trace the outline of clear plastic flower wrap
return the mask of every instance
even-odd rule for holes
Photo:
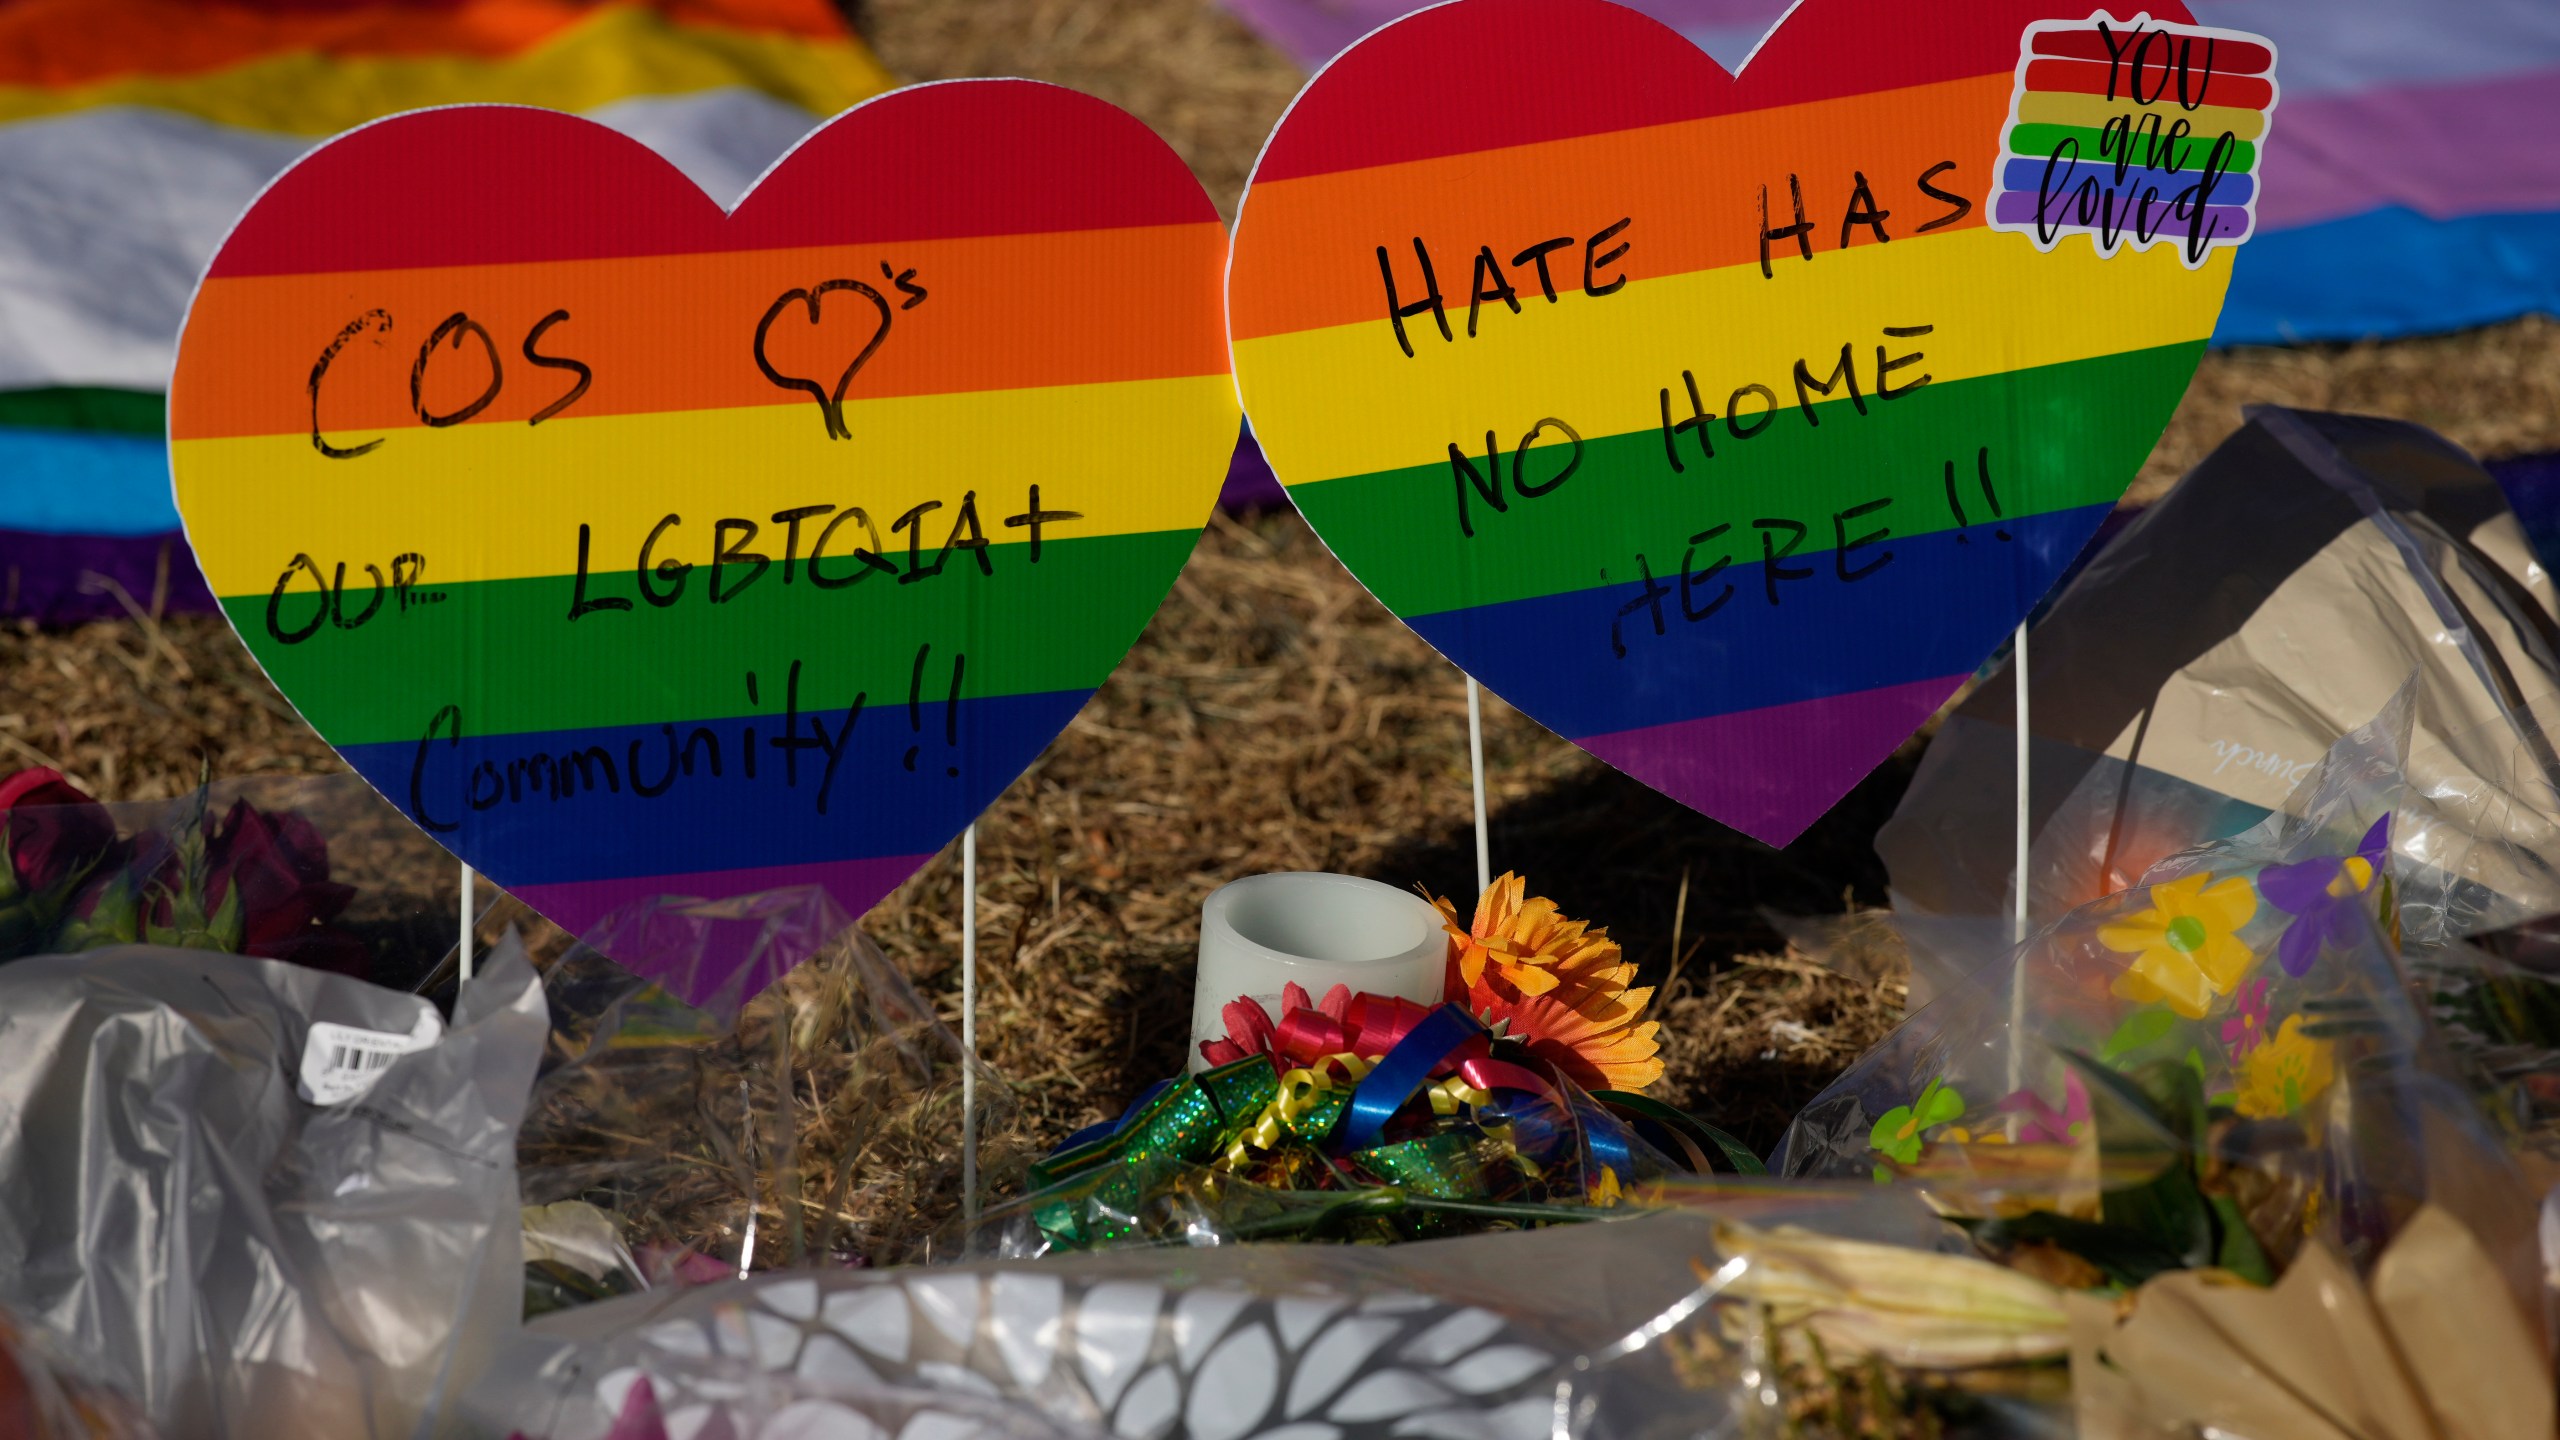
[[[1772,1327],[1790,1260],[1849,1255],[1931,1293],[1927,1304],[1993,1331],[2018,1329],[2017,1308],[1947,1298],[1949,1279],[2043,1294],[1987,1262],[1928,1251],[1943,1226],[1908,1194],[1869,1187],[1735,1184],[1619,1221],[1401,1246],[1223,1246],[1206,1250],[1148,1250],[863,1273],[775,1276],[613,1301],[542,1319],[469,1400],[476,1420],[493,1433],[557,1440],[666,1435],[845,1433],[913,1437],[951,1433],[1204,1440],[1443,1436],[1461,1440],[1682,1440],[1806,1433],[1801,1421],[1840,1406],[1934,1416],[1939,1380],[1876,1386],[1865,1363],[1846,1356],[1827,1368]],[[2050,1397],[1987,1402],[1968,1394],[1958,1407],[1985,1433],[2053,1411]]]
[[[2033,635],[2027,904],[2035,926],[2128,886],[2168,854],[2236,835],[2278,810],[2300,816],[2298,784],[2329,745],[2403,688],[2416,690],[2393,844],[2405,935],[2423,945],[2560,911],[2560,798],[2551,791],[2556,758],[2544,730],[2560,712],[2560,598],[2489,474],[2454,444],[2406,422],[2256,406],[2244,425],[2104,549],[2058,595]],[[2008,949],[2016,797],[2014,687],[2005,664],[1946,717],[1878,845],[1913,954],[1915,1004]]]
[[[2406,918],[2394,825],[2407,812],[2401,777],[2413,692],[2405,690],[2389,709],[2331,749],[2294,807],[2237,836],[2166,857],[2129,889],[2075,909],[1916,1014],[1806,1107],[1785,1135],[1772,1167],[1785,1176],[1858,1176],[1912,1186],[1966,1227],[1981,1250],[2068,1287],[2134,1287],[2167,1272],[2210,1266],[2264,1286],[2315,1239],[2366,1270],[2422,1206],[2448,1212],[2492,1254],[2516,1306],[2539,1330],[2542,1309],[2533,1199],[2401,969],[2392,931]],[[2435,917],[2462,898],[2457,885],[2435,882]]]
[[[2560,1189],[2560,921],[2545,920],[2406,955],[2405,962],[2413,989],[2434,1020],[2491,1121],[2525,1164],[2529,1175],[2545,1191]]]
[[[50,770],[22,770],[0,779],[0,963],[29,955],[82,953],[118,944],[153,944],[260,956],[434,996],[450,1007],[460,870],[453,859],[354,774],[223,779],[173,799],[100,804]]]
[[[527,1206],[585,1202],[609,1215],[635,1267],[594,1267],[584,1282],[560,1266],[533,1277],[543,1304],[590,1299],[639,1284],[789,1265],[889,1264],[920,1257],[934,1233],[961,1213],[967,1141],[975,1139],[981,1192],[1015,1189],[1026,1157],[1008,1085],[974,1062],[901,974],[819,889],[801,887],[707,905],[670,901],[621,921],[650,930],[655,953],[665,954],[683,937],[704,953],[773,948],[815,956],[729,1015],[694,1009],[583,944],[568,950],[546,973],[556,1029],[519,1146]]]

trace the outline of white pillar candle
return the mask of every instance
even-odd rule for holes
[[[1446,941],[1441,914],[1418,894],[1368,879],[1337,874],[1294,872],[1259,875],[1234,881],[1213,892],[1203,907],[1189,1062],[1193,1071],[1206,1068],[1199,1045],[1227,1034],[1222,1007],[1244,996],[1260,1002],[1276,1024],[1282,1019],[1280,996],[1284,984],[1296,982],[1318,1001],[1336,983],[1363,992],[1436,1005],[1444,989]]]

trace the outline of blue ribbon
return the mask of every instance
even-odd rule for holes
[[[1583,1126],[1592,1161],[1615,1171],[1623,1183],[1637,1179],[1633,1166],[1630,1127],[1614,1113],[1599,1104],[1584,1103],[1574,1107]]]
[[[1387,1123],[1458,1049],[1487,1035],[1483,1025],[1456,1004],[1443,1004],[1415,1025],[1355,1088],[1339,1126],[1333,1148],[1342,1153],[1363,1150],[1377,1144]]]

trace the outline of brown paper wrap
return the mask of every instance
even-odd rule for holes
[[[2556,1432],[2553,1378],[2537,1319],[2518,1310],[2504,1272],[2470,1231],[2443,1208],[2420,1208],[2362,1281],[2327,1243],[2312,1243],[2273,1288],[2259,1289],[2212,1270],[2180,1272],[2155,1278],[2122,1303],[2074,1296],[2072,1374],[2083,1440],[2122,1440],[2209,1431],[2236,1440],[2543,1440]]]

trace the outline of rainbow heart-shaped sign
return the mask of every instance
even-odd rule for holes
[[[1356,577],[1443,653],[1533,717],[1648,785],[1773,844],[1789,841],[1915,729],[2001,642],[2086,542],[2160,436],[2212,332],[2246,214],[2248,146],[2209,148],[2234,129],[2258,135],[2273,83],[2215,71],[2273,64],[2263,46],[2191,44],[2145,17],[2104,25],[2053,0],[1803,0],[1735,78],[1668,28],[1603,0],[1459,0],[1387,26],[1341,56],[1307,86],[1262,155],[1238,217],[1227,288],[1233,364],[1252,427],[1300,510]]]
[[[1110,105],[1046,84],[978,80],[901,90],[845,114],[807,138],[729,214],[645,146],[589,121],[527,108],[463,107],[398,116],[324,144],[266,189],[212,262],[183,333],[169,409],[177,496],[195,553],[236,629],[304,717],[389,799],[466,861],[577,935],[667,896],[709,900],[815,885],[859,915],[970,822],[1080,709],[1159,605],[1212,507],[1238,427],[1219,318],[1223,227],[1190,172],[1150,131]],[[748,956],[615,953],[698,1000],[730,987]],[[764,949],[748,991],[787,959]]]

